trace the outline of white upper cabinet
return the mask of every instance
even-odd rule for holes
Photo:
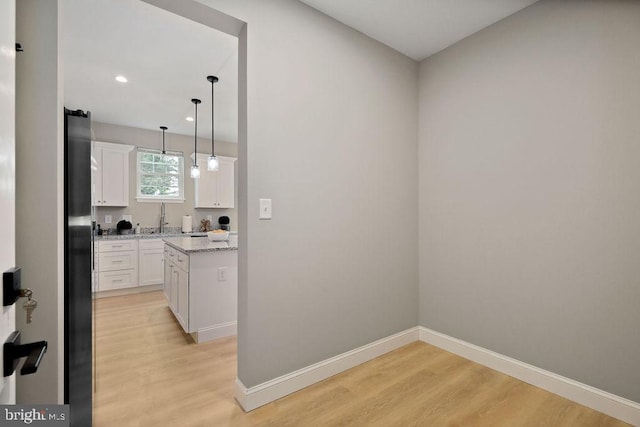
[[[234,208],[235,190],[235,164],[236,158],[229,157],[217,156],[219,160],[219,171],[207,171],[207,159],[208,155],[198,153],[197,163],[201,173],[200,178],[194,179],[195,191],[195,208]]]
[[[116,144],[101,142],[95,142],[93,151],[94,191],[94,202],[95,206],[128,206],[129,202],[129,154],[132,150],[133,146],[121,144]]]

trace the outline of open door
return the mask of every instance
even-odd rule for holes
[[[15,261],[15,51],[15,0],[2,0],[0,4],[0,220],[0,271],[6,271],[14,267]],[[15,304],[6,307],[2,304],[0,320],[0,344],[5,342],[15,329]],[[15,373],[7,377],[0,378],[0,404],[15,404]],[[0,359],[4,360],[3,346],[0,345]],[[4,296],[0,291],[0,302]]]

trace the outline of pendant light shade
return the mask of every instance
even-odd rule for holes
[[[160,126],[160,128],[162,131],[162,154],[166,154],[165,139],[165,132],[168,128],[165,126]]]
[[[214,143],[214,104],[215,106],[214,97],[214,85],[219,79],[215,76],[207,76],[207,80],[212,83],[211,84],[212,103],[211,108],[211,154],[208,158],[207,167],[209,171],[217,171],[219,168],[219,163],[217,157],[215,156]]]
[[[197,164],[197,133],[198,115],[197,110],[198,112],[198,105],[202,101],[199,99],[192,99],[191,101],[195,106],[195,117],[194,124],[195,122],[194,139],[194,156],[193,163],[191,167],[191,172],[190,174],[191,178],[196,179],[200,177],[200,172],[199,168]]]

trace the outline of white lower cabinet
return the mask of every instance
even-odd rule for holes
[[[189,333],[189,283],[188,262],[189,256],[175,249],[166,245],[163,251],[165,264],[164,271],[164,291],[170,308],[185,331]]]
[[[236,334],[237,316],[237,251],[183,252],[167,244],[164,249],[165,263],[165,293],[170,307],[177,320],[186,333],[190,333],[194,339],[198,343]]]
[[[139,252],[138,256],[139,268],[139,276],[138,285],[141,286],[162,284],[164,276],[163,265],[163,255],[164,243],[162,239],[141,239],[139,242]]]
[[[96,275],[98,282],[95,287],[99,291],[105,291],[121,289],[136,286],[138,281],[138,245],[136,240],[115,240],[113,241],[102,241],[98,242],[98,253],[94,255],[96,260],[95,265]]]
[[[131,270],[124,270],[120,271],[100,272],[98,275],[99,287],[101,291],[113,290],[132,287],[132,286],[136,286],[136,281],[135,272]]]
[[[163,260],[163,267],[164,271],[163,280],[163,288],[164,294],[167,300],[170,304],[171,298],[171,288],[173,269],[173,264],[170,260],[168,255],[169,251],[169,247],[165,247],[163,251],[164,255]]]
[[[176,314],[179,321],[186,331],[190,331],[189,322],[189,274],[185,271],[178,267],[176,270],[177,302],[177,312]]]
[[[120,290],[137,287],[163,284],[165,274],[164,270],[163,259],[164,241],[158,237],[153,239],[138,239],[104,240],[98,241],[94,246],[94,276],[95,280],[94,291],[98,292]]]

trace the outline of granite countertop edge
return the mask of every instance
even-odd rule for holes
[[[120,240],[143,239],[152,239],[157,238],[164,239],[162,238],[183,237],[200,236],[204,237],[207,235],[206,232],[196,232],[192,233],[152,233],[120,235],[98,235],[94,236],[94,241],[111,240]],[[231,231],[230,234],[231,235],[237,234],[237,231]]]
[[[182,247],[175,243],[164,240],[166,244],[182,252],[191,254],[192,253],[212,252],[223,251],[231,251],[239,249],[237,246],[228,247],[210,248],[195,248],[189,249]]]

